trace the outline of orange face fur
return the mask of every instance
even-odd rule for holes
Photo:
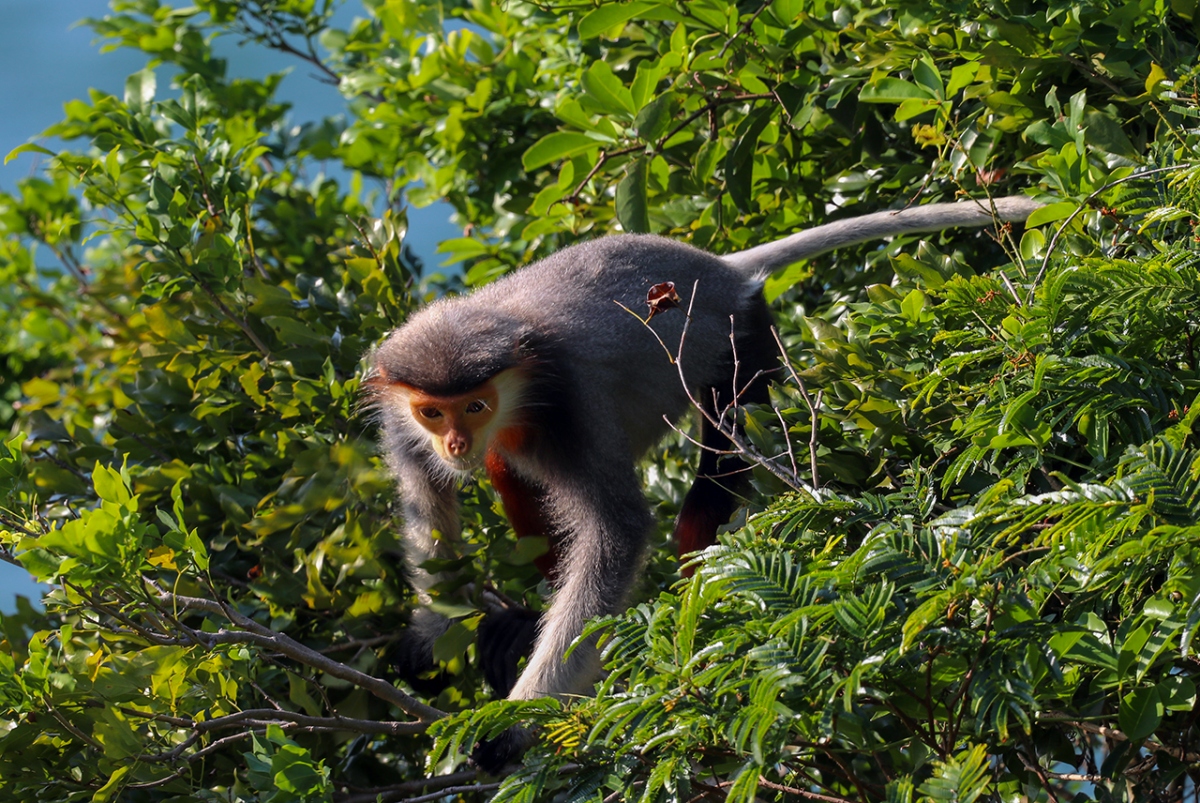
[[[447,396],[430,394],[416,388],[401,386],[397,388],[403,395],[414,421],[429,434],[434,451],[451,467],[458,470],[469,470],[481,465],[491,442],[496,439],[507,440],[505,430],[513,425],[514,411],[519,408],[520,391],[523,384],[519,375],[512,371],[506,371],[465,393]]]

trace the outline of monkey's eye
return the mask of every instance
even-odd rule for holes
[[[487,409],[487,404],[482,400],[475,400],[468,404],[465,409],[468,414],[477,414]]]
[[[422,417],[429,419],[436,419],[442,417],[442,411],[435,407],[424,407],[417,410]]]

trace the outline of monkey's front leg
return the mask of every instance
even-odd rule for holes
[[[451,475],[438,467],[424,442],[412,442],[405,431],[393,428],[384,432],[391,468],[399,483],[404,512],[404,552],[409,580],[424,607],[431,603],[430,587],[444,578],[432,575],[422,567],[430,559],[453,557],[460,541],[460,523],[455,483]],[[398,676],[417,689],[435,690],[445,684],[435,682],[431,686],[427,677],[439,667],[433,657],[433,645],[450,625],[449,620],[426,607],[416,610],[408,626],[401,634],[392,652],[392,665]]]
[[[651,520],[631,462],[604,466],[576,467],[547,486],[551,516],[565,534],[564,555],[560,564],[559,583],[549,609],[545,612],[534,651],[509,698],[522,699],[588,693],[600,669],[598,651],[594,643],[583,643],[565,656],[590,619],[622,610],[641,563],[643,548]],[[479,743],[471,757],[477,766],[494,773],[519,756],[533,739],[524,729],[510,729],[495,739]]]

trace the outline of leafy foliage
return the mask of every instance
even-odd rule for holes
[[[693,0],[554,4],[369,0],[349,31],[331,28],[332,4],[300,0],[204,0],[184,9],[149,0],[113,0],[113,13],[90,24],[105,43],[147,54],[121,99],[94,92],[47,132],[73,144],[0,198],[0,424],[11,431],[0,451],[0,545],[53,591],[4,619],[0,656],[0,783],[7,800],[367,800],[494,793],[497,799],[814,800],[1183,799],[1197,784],[1195,634],[1200,621],[1200,477],[1196,219],[1198,215],[1195,3],[901,3]],[[615,230],[661,232],[721,252],[771,240],[803,226],[922,199],[1009,194],[1028,186],[1049,202],[1025,227],[870,244],[789,268],[766,280],[791,368],[768,408],[746,413],[747,437],[765,456],[751,515],[682,582],[666,549],[652,555],[637,608],[600,623],[610,669],[592,700],[493,703],[472,660],[480,607],[462,588],[438,601],[458,622],[437,645],[440,691],[402,687],[393,680],[402,624],[412,607],[389,509],[392,492],[357,404],[363,354],[423,299],[476,285],[575,240]],[[465,488],[463,580],[538,607],[537,576],[483,484]],[[220,34],[286,52],[344,93],[345,118],[295,122],[273,95],[280,78],[231,78],[210,44]],[[405,203],[452,202],[465,235],[441,246],[460,274],[425,273],[404,251]],[[479,779],[461,760],[473,742],[521,720],[541,730],[522,768],[503,780]],[[689,447],[680,439],[646,463],[647,485],[665,529],[687,484]],[[346,185],[312,169],[330,161],[348,169]]]

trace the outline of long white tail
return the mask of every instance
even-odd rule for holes
[[[744,272],[767,273],[813,256],[842,247],[880,238],[910,233],[938,231],[956,227],[977,227],[999,222],[1022,222],[1041,204],[1026,196],[1011,196],[996,199],[932,204],[878,212],[822,225],[796,233],[780,240],[721,257],[726,264]]]

